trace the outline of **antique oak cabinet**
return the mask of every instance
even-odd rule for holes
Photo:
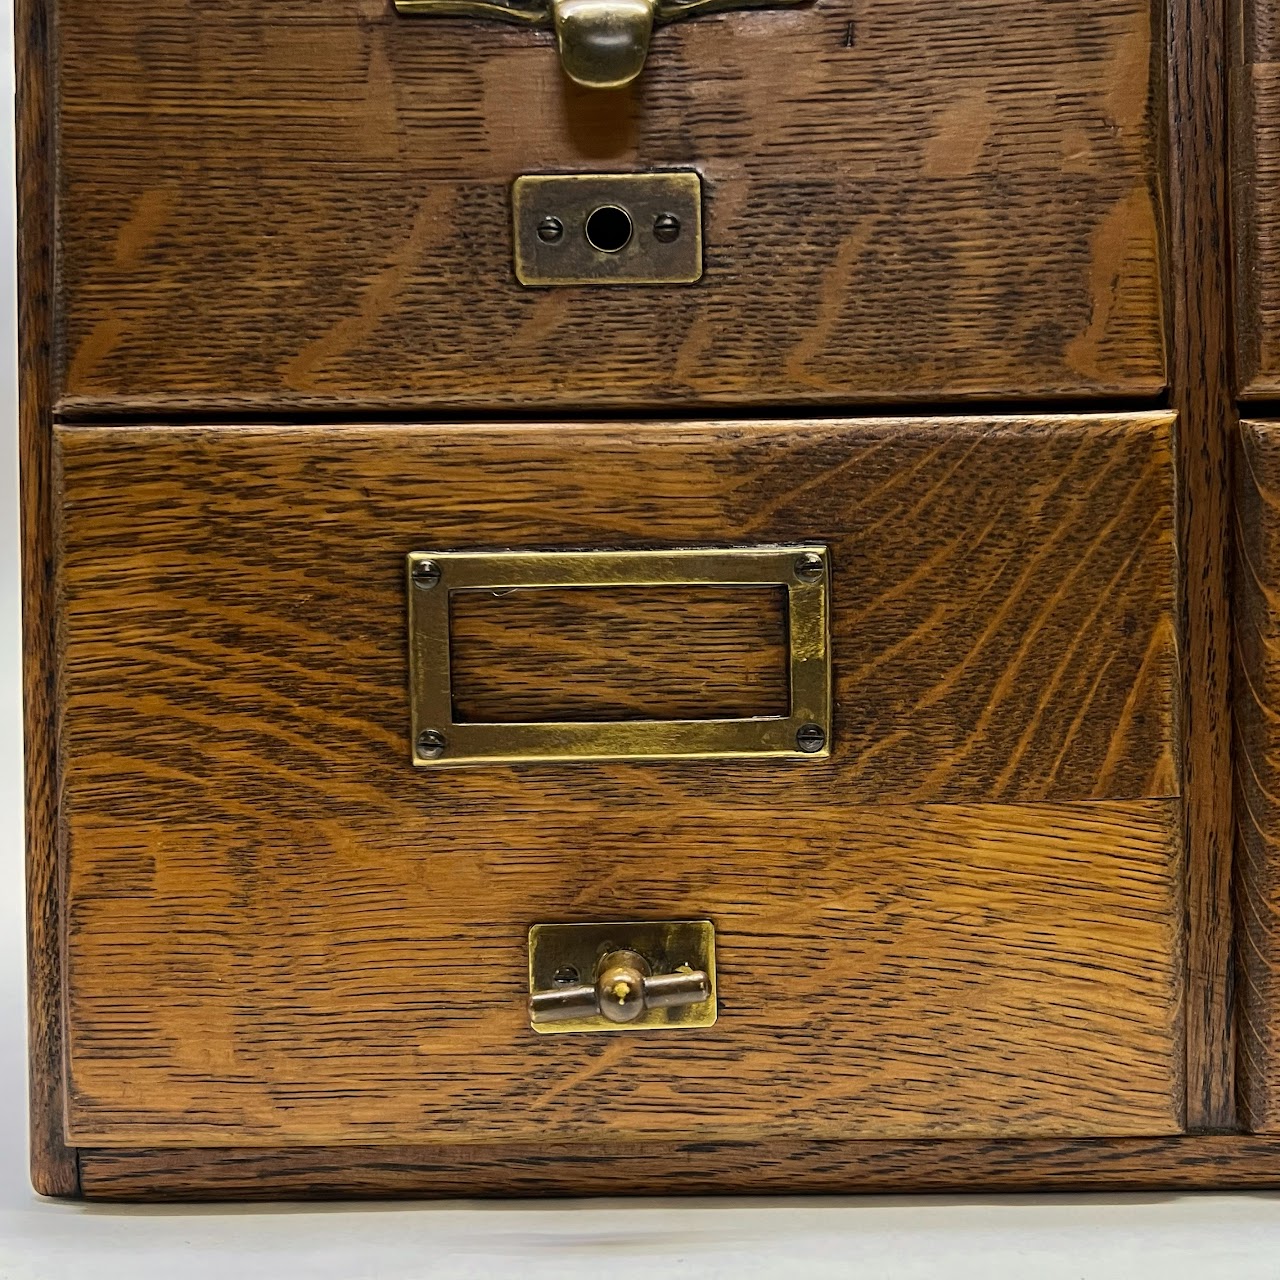
[[[1280,0],[217,0],[17,0],[33,1172],[45,1194],[130,1198],[1280,1185]]]

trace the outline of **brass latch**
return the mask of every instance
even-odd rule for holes
[[[535,925],[529,935],[529,1014],[532,1027],[540,1033],[705,1027],[716,1021],[714,927],[709,921],[679,921]]]
[[[621,88],[635,79],[644,67],[653,26],[711,13],[750,8],[791,6],[803,0],[512,0],[511,4],[496,0],[394,0],[398,13],[414,16],[480,18],[555,31],[563,69],[572,80],[591,89]]]

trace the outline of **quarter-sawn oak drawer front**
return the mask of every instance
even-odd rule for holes
[[[58,391],[66,408],[315,407],[828,403],[1155,394],[1165,385],[1159,201],[1165,96],[1155,0],[966,0],[945,4],[890,0],[854,7],[839,0],[683,21],[657,31],[644,75],[630,89],[596,93],[566,83],[550,36],[489,22],[402,18],[389,0],[147,0],[146,5],[59,0],[57,26],[59,189]],[[703,279],[691,286],[525,288],[513,273],[511,185],[522,173],[641,173],[675,169],[701,173],[705,214]]]
[[[1276,166],[1280,165],[1280,0],[1240,0],[1237,9],[1231,83],[1234,260],[1236,365],[1236,380],[1241,396],[1254,400],[1280,397],[1280,200]]]
[[[1168,415],[1069,418],[333,428],[64,427],[58,430],[70,1138],[103,1146],[807,1136],[1157,1134],[1179,1129],[1181,933],[1174,515]],[[803,543],[829,549],[835,706],[830,759],[588,762],[415,771],[410,762],[405,555],[423,549],[732,547]],[[578,598],[476,599],[454,613],[458,695],[475,714],[766,714],[777,710],[787,636],[768,592],[728,605],[706,593],[612,596],[595,619]],[[720,1020],[698,1031],[540,1037],[527,1023],[526,931],[536,922],[696,918],[715,922]],[[623,655],[613,671],[595,650],[606,632]]]
[[[1240,837],[1238,846],[1239,970],[1240,1098],[1243,1124],[1253,1132],[1280,1134],[1280,940],[1275,923],[1280,916],[1280,558],[1280,424],[1260,420],[1241,422],[1235,461],[1236,571],[1233,578],[1236,658],[1234,682],[1237,806]]]

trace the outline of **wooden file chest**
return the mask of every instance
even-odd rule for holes
[[[845,0],[692,6],[673,0],[533,0],[432,13],[433,0],[18,1],[33,1178],[42,1193],[115,1198],[1280,1185],[1280,728],[1280,445],[1273,195],[1280,12],[1271,0],[1078,0],[1070,4]]]

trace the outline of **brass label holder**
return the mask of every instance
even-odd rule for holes
[[[413,552],[407,559],[411,724],[414,766],[425,768],[525,762],[761,757],[828,758],[831,738],[830,563],[825,545],[796,546],[702,550],[534,552]],[[450,596],[453,592],[576,587],[667,587],[671,586],[782,587],[787,592],[789,643],[789,714],[729,719],[586,722],[461,722],[454,719],[450,666]]]
[[[535,924],[529,931],[529,1013],[532,1029],[541,1034],[651,1030],[685,1030],[712,1026],[717,1019],[715,947],[715,929],[708,919],[611,923]]]

